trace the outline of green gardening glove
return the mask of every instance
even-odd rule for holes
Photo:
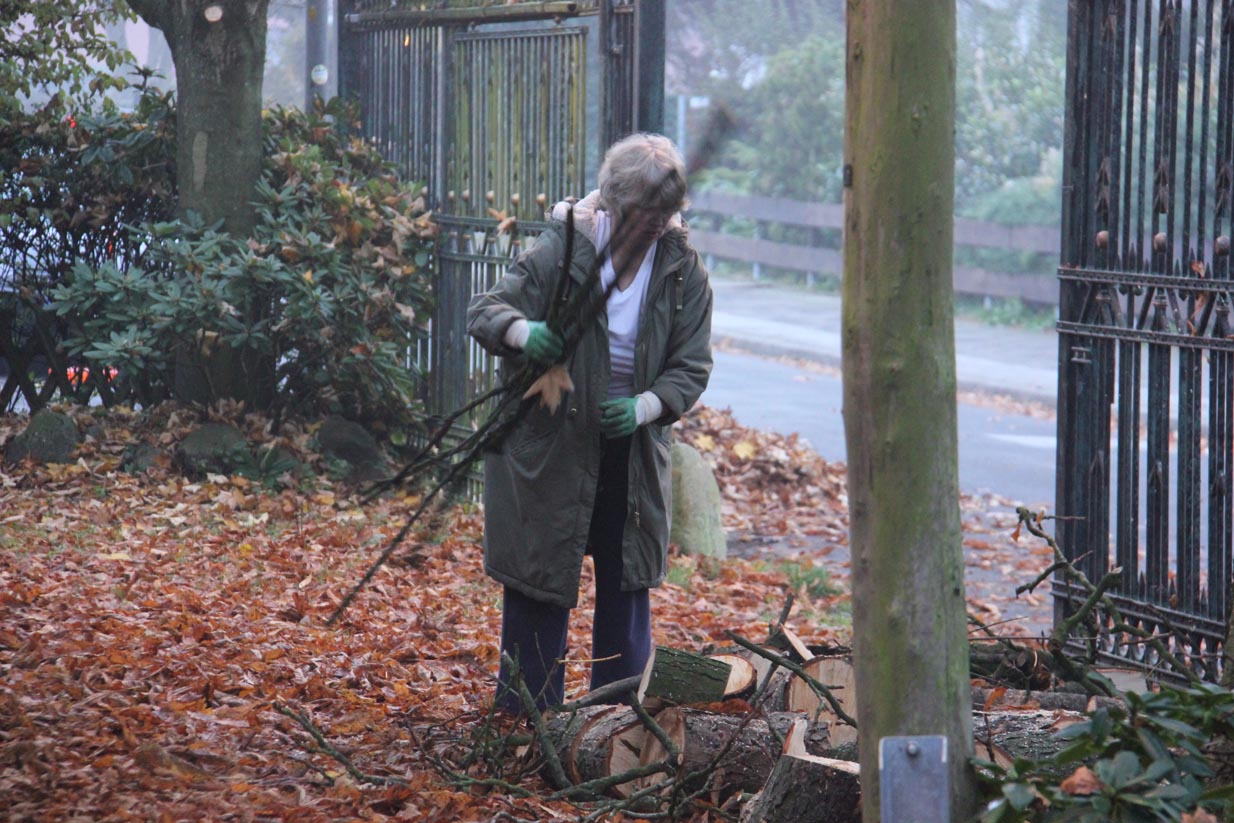
[[[561,335],[551,329],[543,321],[528,321],[529,336],[523,346],[523,352],[528,358],[542,365],[548,365],[556,362],[560,359],[564,349],[564,342]]]
[[[600,405],[601,416],[600,425],[605,437],[612,439],[631,435],[638,427],[636,408],[637,400],[633,397],[604,400]]]

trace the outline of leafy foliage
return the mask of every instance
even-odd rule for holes
[[[704,179],[713,183],[733,178],[732,168],[740,169],[749,182],[736,188],[748,188],[754,193],[805,200],[837,201],[841,194],[844,114],[844,76],[833,67],[843,64],[843,38],[835,33],[812,34],[796,46],[776,53],[767,60],[764,74],[753,97],[743,99],[734,106],[739,127],[733,137],[724,171],[718,170]]]
[[[116,393],[109,402],[128,396],[148,405],[170,396],[183,358],[210,354],[219,347],[274,362],[275,410],[308,414],[339,412],[358,419],[404,419],[414,403],[416,373],[408,354],[427,321],[432,238],[436,231],[417,191],[411,190],[366,142],[345,133],[353,115],[341,101],[333,101],[324,111],[336,125],[293,109],[275,108],[265,116],[267,158],[257,193],[258,222],[252,238],[236,238],[191,220],[154,223],[136,236],[149,240],[142,267],[76,265],[70,278],[53,292],[57,314],[68,319],[73,331],[66,343],[70,355],[92,365],[117,367]]]
[[[110,0],[7,0],[0,4],[0,120],[15,113],[22,99],[55,89],[76,98],[107,85],[124,85],[112,76],[129,55],[109,39],[106,32],[106,26],[133,17],[124,3]]]
[[[1039,176],[1049,151],[1061,151],[1063,128],[1063,84],[1065,68],[1066,16],[1050,3],[1007,4],[993,0],[966,0],[958,5],[956,162],[957,208],[962,214],[984,195],[999,191],[1008,181]],[[1055,187],[1050,215],[1056,215],[1061,194]]]
[[[1046,763],[1019,759],[1009,768],[980,760],[978,769],[993,796],[982,818],[983,823],[1014,823],[1020,821],[1070,821],[1100,823],[1107,821],[1177,821],[1201,819],[1197,808],[1216,813],[1229,808],[1234,786],[1207,787],[1216,770],[1208,746],[1214,738],[1230,739],[1234,732],[1234,693],[1209,683],[1191,688],[1163,688],[1159,693],[1125,694],[1127,710],[1099,708],[1084,721],[1064,728],[1058,735],[1072,742]]]

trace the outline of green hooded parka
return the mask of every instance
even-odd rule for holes
[[[606,314],[602,312],[587,326],[565,364],[575,387],[554,412],[534,402],[497,450],[486,455],[484,468],[485,568],[489,576],[535,599],[568,608],[577,604],[580,577],[604,440],[599,424],[599,404],[607,398],[610,364]],[[670,426],[692,406],[706,388],[712,365],[710,342],[712,293],[704,265],[688,242],[683,222],[677,216],[658,242],[635,347],[634,393],[652,390],[663,403],[662,417],[635,430],[630,451],[627,515],[623,537],[623,591],[659,586],[665,577],[671,512]],[[503,376],[523,364],[523,355],[503,342],[504,333],[516,319],[544,320],[563,272],[566,224],[556,219],[491,290],[472,299],[468,312],[468,331],[487,351],[503,357]],[[594,213],[599,196],[594,192],[576,205],[570,288],[600,290],[594,235]]]

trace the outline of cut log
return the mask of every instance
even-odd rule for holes
[[[1053,678],[1053,662],[1048,651],[1026,647],[1009,647],[1005,644],[981,642],[970,644],[970,673],[974,676],[984,678],[996,686],[1000,685],[1025,689],[1043,690],[1049,688]]]
[[[861,817],[859,766],[853,762],[814,756],[806,750],[805,741],[807,721],[799,718],[794,724],[786,740],[783,753],[776,763],[765,785],[744,807],[740,819],[742,823],[860,823]]]
[[[846,656],[821,656],[808,661],[803,667],[810,676],[827,688],[846,714],[852,718],[857,718],[857,707],[855,675],[851,658]],[[789,684],[786,700],[787,710],[815,714],[830,725],[832,744],[836,746],[857,741],[857,729],[841,721],[830,705],[818,695],[804,679],[794,677]]]
[[[677,704],[720,702],[724,699],[730,675],[731,667],[727,662],[668,647],[658,646],[652,652],[644,670],[637,696],[640,704],[650,697]]]
[[[686,789],[692,791],[702,788],[704,779],[711,781],[708,788],[721,799],[738,792],[753,792],[762,787],[782,749],[780,742],[791,730],[795,721],[805,719],[802,715],[791,713],[775,713],[764,719],[732,714],[721,714],[683,707],[670,707],[660,712],[655,718],[677,749],[679,757],[675,765],[682,776],[698,773],[704,777],[687,782]],[[832,751],[828,726],[824,723],[807,722],[801,744],[811,753],[820,754]],[[639,765],[649,765],[669,759],[667,750],[654,735],[647,735]]]
[[[1055,733],[1067,726],[1087,719],[1083,713],[1063,710],[974,712],[973,719],[975,750],[976,757],[1010,767],[1016,757],[1030,759],[1040,762],[1046,760],[1063,749],[1071,741],[1059,740]]]
[[[747,697],[754,692],[758,680],[756,669],[749,660],[734,654],[718,654],[710,656],[712,660],[720,661],[730,666],[730,670],[724,694],[724,698]]]
[[[779,668],[771,675],[766,687],[760,706],[765,712],[785,712],[789,709],[788,696],[790,686],[795,677],[788,669]]]
[[[754,669],[756,677],[756,689],[762,686],[772,668],[772,662],[766,658],[753,652],[749,649],[738,646],[719,651],[713,656],[736,657],[745,661]],[[770,649],[777,654],[782,653],[777,649]]]
[[[786,625],[782,625],[770,641],[771,645],[782,647],[789,652],[790,659],[795,658],[795,662],[805,662],[815,656],[801,638],[791,629]]]
[[[1003,688],[995,689],[975,687],[972,690],[973,708],[981,711],[1022,709],[1027,710],[1050,709],[1062,709],[1075,712],[1088,712],[1100,708],[1125,708],[1125,702],[1118,698],[1101,697],[1078,693],[1051,691],[1027,691]]]
[[[637,767],[647,734],[647,730],[634,712],[627,706],[602,705],[585,707],[573,713],[552,715],[547,724],[548,734],[566,775],[573,785],[608,776],[617,775]],[[619,797],[626,797],[635,788],[627,782],[616,787],[610,792]]]

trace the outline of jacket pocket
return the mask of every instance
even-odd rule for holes
[[[507,453],[512,457],[522,457],[537,451],[541,451],[546,443],[554,436],[555,431],[552,427],[534,428],[526,426],[521,426],[516,429]]]

